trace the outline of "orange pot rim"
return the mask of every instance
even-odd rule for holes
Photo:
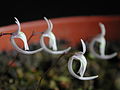
[[[69,41],[71,46],[75,46],[80,40],[81,39],[86,40],[91,38],[95,36],[100,33],[99,27],[98,23],[101,22],[105,25],[107,33],[106,38],[109,40],[119,40],[120,38],[120,34],[119,36],[120,30],[120,16],[71,16],[73,17],[68,17],[54,18],[50,19],[52,22],[54,26],[53,31],[55,34],[57,39],[64,39]],[[22,30],[28,37],[34,29],[37,32],[43,31],[47,29],[47,25],[45,21],[43,20],[36,20],[34,21],[26,22],[22,22],[21,24]],[[9,50],[13,49],[11,45],[10,46],[9,36],[5,36],[1,38],[0,37],[0,42],[5,42],[0,45],[0,50]],[[0,32],[13,32],[17,30],[17,25],[15,24],[11,25],[5,26],[0,27]],[[34,37],[33,43],[37,41],[39,40],[35,40],[35,38]]]

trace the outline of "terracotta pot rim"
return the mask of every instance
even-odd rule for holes
[[[109,15],[105,16],[107,15],[103,16],[105,15],[102,15],[98,16],[73,16],[65,17],[51,18],[49,19],[55,23],[59,23],[63,22],[64,19],[64,23],[67,22],[86,22],[87,19],[87,23],[89,20],[89,22],[94,21],[99,21],[97,20],[101,21],[105,20],[103,21],[113,21],[111,20],[119,21],[120,20],[120,16],[118,15]],[[42,19],[39,20],[35,20],[31,21],[21,22],[21,26],[24,28],[25,27],[29,27],[31,24],[31,28],[33,24],[35,26],[36,24],[36,26],[41,24],[43,24],[41,23],[45,21]],[[10,31],[11,29],[12,27],[12,29],[15,28],[16,29],[17,28],[16,24],[10,24],[12,25],[1,26],[0,28],[0,32],[6,31]],[[55,21],[58,20],[57,22]],[[79,21],[76,21],[77,20]]]
[[[91,39],[95,36],[100,33],[100,28],[98,24],[99,22],[103,22],[101,23],[105,24],[106,30],[107,31],[106,38],[110,40],[119,40],[120,38],[120,34],[119,36],[120,30],[120,16],[71,16],[73,17],[69,16],[71,17],[66,17],[52,18],[50,19],[52,22],[54,26],[53,29],[53,31],[57,38],[58,39],[60,40],[61,39],[69,40],[71,46],[75,46],[79,41],[80,43],[80,39],[87,40],[87,39]],[[36,32],[38,32],[43,31],[47,29],[47,25],[45,21],[45,20],[42,19],[40,20],[31,21],[27,22],[23,22],[21,23],[22,31],[29,37],[32,31],[32,30],[36,30]],[[0,50],[6,50],[6,48],[12,49],[12,47],[9,40],[9,36],[5,36],[5,37],[0,38],[0,42],[6,42],[4,43],[6,44],[2,43],[2,45],[0,45]],[[4,26],[0,27],[0,32],[13,32],[17,30],[18,28],[16,24],[11,24],[13,25]],[[33,43],[40,40],[34,38],[33,41]]]

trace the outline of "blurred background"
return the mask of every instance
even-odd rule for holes
[[[17,17],[21,22],[28,21],[36,20],[41,19],[43,19],[44,16],[48,18],[64,17],[71,16],[82,16],[105,15],[119,15],[120,13],[120,6],[118,2],[116,1],[108,1],[110,2],[100,1],[102,0],[94,2],[90,1],[81,1],[83,0],[75,1],[50,1],[44,0],[36,1],[32,0],[26,1],[26,0],[24,1],[15,1],[17,2],[9,1],[0,2],[0,26],[12,24],[14,23],[14,18],[12,17]]]

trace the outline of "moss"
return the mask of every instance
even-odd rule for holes
[[[87,69],[85,73],[85,76],[90,76],[98,74],[99,76],[97,79],[88,81],[82,81],[75,78],[70,75],[68,71],[67,64],[67,63],[69,56],[67,56],[63,57],[59,63],[57,63],[55,67],[48,72],[48,73],[44,75],[43,79],[41,82],[40,89],[43,90],[113,90],[120,90],[120,76],[119,72],[120,66],[120,62],[119,57],[116,57],[112,59],[107,61],[103,60],[96,59],[95,57],[91,56],[89,52],[85,53],[88,63]],[[9,66],[8,65],[9,61],[10,61],[14,60],[15,57],[14,52],[1,52],[0,55],[0,69],[1,67],[0,74],[0,89],[3,90],[35,90],[38,84],[37,84],[41,77],[55,62],[59,56],[59,55],[54,56],[44,52],[40,53],[37,53],[33,55],[25,55],[19,54],[16,61],[15,61],[16,65],[15,67]],[[80,65],[77,61],[75,62],[74,63],[73,67],[75,70],[76,73]],[[118,46],[112,44],[114,50],[115,48],[116,51],[116,46],[118,49]],[[109,44],[107,48],[108,49],[107,52],[109,52]],[[35,47],[37,48],[38,47],[34,45],[34,47]],[[113,51],[113,50],[110,50],[110,52]],[[31,48],[33,48],[32,46],[31,44]]]

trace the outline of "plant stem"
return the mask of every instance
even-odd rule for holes
[[[48,72],[56,66],[56,65],[65,54],[64,52],[63,54],[59,56],[55,63],[51,66],[50,67],[45,73],[44,72],[42,76],[41,74],[41,77],[39,81],[38,80],[38,84],[36,90],[38,90],[41,84],[42,79],[46,76]]]
[[[27,42],[29,42],[34,35],[34,30],[28,39]]]
[[[12,35],[12,33],[2,33],[1,31],[0,36],[0,37],[6,35]]]
[[[33,31],[28,40],[28,42],[29,42],[31,38],[35,35],[44,33],[42,32],[38,32],[34,33],[34,31]]]

